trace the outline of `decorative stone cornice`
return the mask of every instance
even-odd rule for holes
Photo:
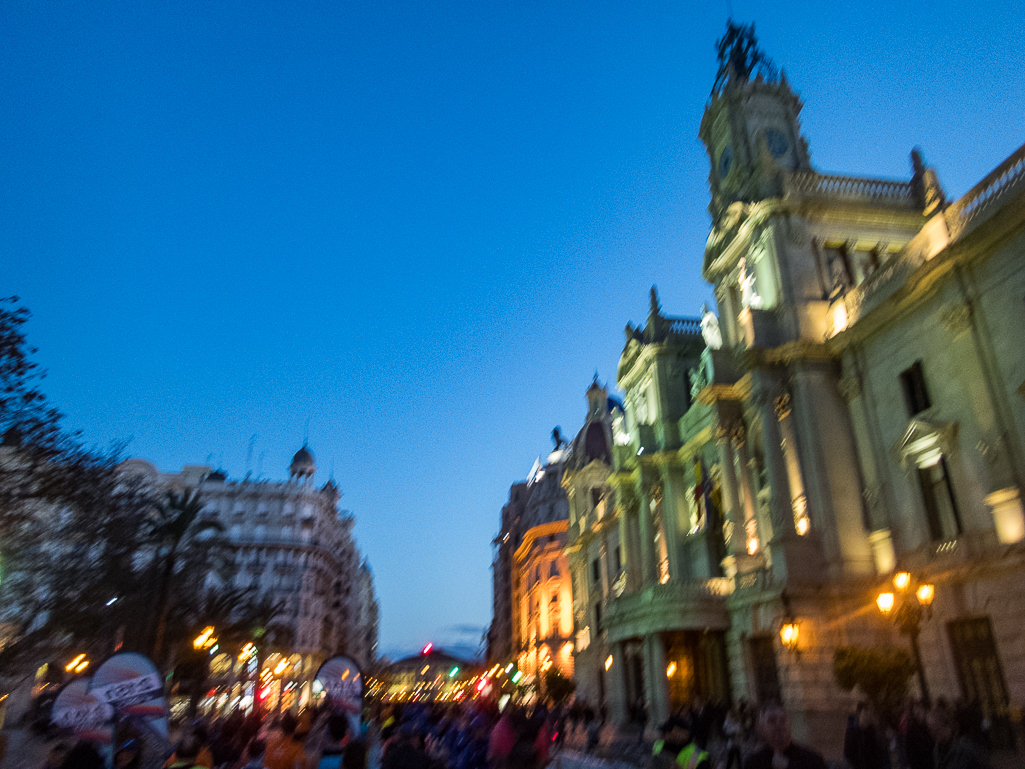
[[[775,398],[773,405],[776,416],[779,421],[782,421],[788,417],[791,412],[791,397],[789,393],[784,391]]]
[[[833,361],[837,356],[825,343],[802,340],[795,340],[773,348],[751,349],[743,351],[741,355],[742,361],[748,368],[752,368],[768,365],[787,365],[802,361]]]
[[[749,204],[738,202],[731,204],[727,212],[715,225],[708,239],[702,272],[704,278],[711,283],[718,283],[717,277],[732,268],[753,241],[760,237],[762,226],[774,216],[787,213],[789,209],[782,199],[772,198]]]
[[[676,464],[682,466],[692,461],[701,449],[705,445],[714,440],[715,436],[715,432],[711,426],[706,426],[699,431],[694,435],[681,447],[675,453]]]
[[[521,561],[525,559],[529,553],[534,540],[540,537],[553,535],[567,532],[568,526],[568,519],[561,520],[543,524],[533,527],[524,533],[523,540],[520,546],[514,553],[514,560]]]
[[[850,403],[861,396],[862,390],[861,379],[855,374],[848,374],[840,379],[838,383],[838,388],[841,395],[845,402]]]
[[[971,328],[972,316],[972,309],[970,305],[961,303],[946,305],[941,311],[940,316],[942,323],[946,328],[955,338],[959,338],[969,332]]]
[[[721,384],[712,384],[705,387],[697,393],[696,398],[697,402],[703,405],[711,405],[722,400],[733,401],[742,399],[737,391],[735,385]]]

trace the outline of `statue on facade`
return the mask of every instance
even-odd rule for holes
[[[720,94],[729,83],[747,82],[754,76],[761,76],[765,81],[774,82],[779,79],[779,73],[769,57],[759,48],[754,25],[735,24],[732,20],[728,20],[726,34],[716,42],[718,70],[712,91],[713,95]]]
[[[552,430],[552,439],[555,445],[555,451],[558,451],[570,444],[561,436],[561,427],[557,426]]]
[[[829,263],[828,268],[830,276],[830,284],[829,301],[834,302],[844,295],[850,287],[850,283],[847,272],[846,266],[841,257],[835,256]]]
[[[710,383],[704,365],[688,370],[688,376],[690,383],[690,388],[691,396],[695,397]]]
[[[740,274],[739,281],[742,296],[741,297],[742,304],[744,308],[759,309],[762,307],[762,300],[756,286],[756,279],[753,273],[748,270],[745,259],[741,258],[739,264],[739,270]]]
[[[935,170],[926,166],[920,148],[916,147],[911,152],[913,175],[911,183],[912,191],[916,201],[926,215],[931,215],[946,205],[946,197]]]
[[[700,324],[701,328],[701,332],[706,345],[710,349],[717,350],[722,348],[722,337],[718,319],[705,302],[702,306],[702,312]]]

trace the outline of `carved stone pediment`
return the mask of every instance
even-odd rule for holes
[[[910,421],[902,437],[893,448],[903,468],[907,469],[914,467],[926,467],[938,461],[940,456],[950,454],[957,431],[957,423],[950,423],[917,416]]]

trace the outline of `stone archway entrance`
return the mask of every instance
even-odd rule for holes
[[[730,692],[726,651],[725,634],[720,631],[678,631],[664,634],[667,667],[665,673],[668,683],[670,711],[674,712],[683,707],[689,707],[696,697],[700,697],[705,703],[730,704]]]

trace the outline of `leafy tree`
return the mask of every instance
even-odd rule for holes
[[[190,692],[189,716],[195,716],[209,673],[210,654],[206,649],[196,649],[192,641],[208,627],[214,628],[218,646],[227,650],[239,648],[251,637],[250,628],[252,622],[251,607],[257,602],[254,587],[234,587],[230,585],[208,589],[200,601],[191,606],[180,604],[176,607],[179,613],[179,625],[185,631],[174,638],[178,652],[175,655],[176,662],[173,673],[175,682]]]
[[[572,679],[566,678],[558,668],[553,666],[543,674],[543,684],[545,697],[554,707],[560,707],[572,696],[575,691],[575,685]]]
[[[914,663],[906,650],[894,647],[868,647],[854,645],[837,648],[834,652],[833,667],[834,678],[841,690],[850,691],[856,688],[868,699],[875,711],[885,722],[893,723],[908,695],[909,683],[915,671]]]
[[[82,446],[79,434],[64,429],[60,411],[49,403],[38,386],[45,374],[31,359],[36,350],[28,345],[23,329],[31,314],[14,298],[0,299],[0,586],[0,677],[20,675],[67,653],[87,652],[94,660],[104,657],[117,647],[150,652],[161,629],[159,647],[172,648],[188,630],[189,618],[200,611],[209,568],[228,560],[229,552],[215,535],[219,525],[202,517],[202,501],[193,493],[162,498],[156,505],[151,487],[123,472],[119,446],[104,452]]]
[[[139,522],[148,503],[148,492],[121,476],[119,450],[99,451],[82,446],[79,435],[63,428],[61,412],[49,403],[38,387],[45,374],[31,358],[36,350],[28,345],[22,328],[31,315],[14,297],[0,299],[0,508],[0,628],[0,672],[7,676],[62,650],[74,648],[100,654],[110,651],[99,639],[112,642],[121,606],[107,605],[112,597],[124,596],[133,583],[136,555],[141,542]]]
[[[164,499],[155,506],[147,524],[148,534],[155,548],[154,564],[156,575],[156,596],[152,650],[152,658],[159,661],[164,651],[171,592],[177,571],[181,568],[183,555],[190,544],[202,542],[203,535],[223,531],[221,524],[215,520],[203,517],[204,504],[199,492],[187,490],[183,492],[167,491]],[[183,569],[183,577],[190,577],[190,569]],[[205,578],[206,572],[200,564],[201,575]]]

